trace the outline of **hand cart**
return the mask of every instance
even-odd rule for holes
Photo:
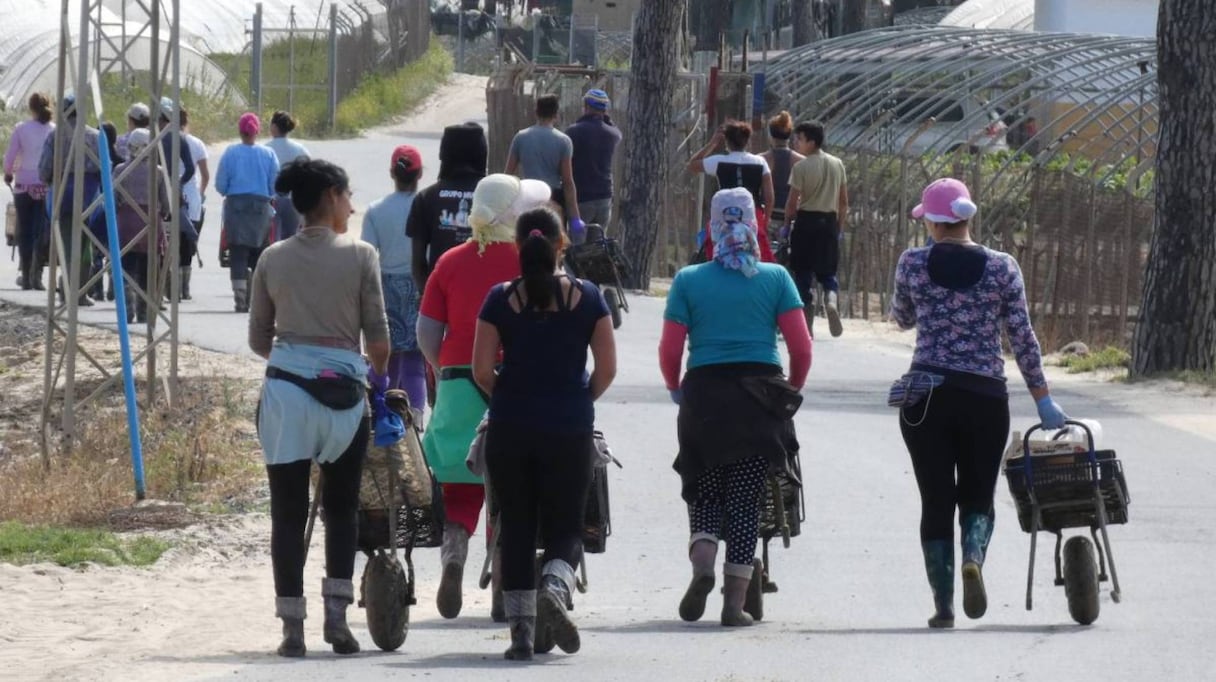
[[[417,603],[415,595],[415,574],[411,551],[417,547],[436,547],[442,543],[443,514],[440,489],[426,464],[420,440],[420,412],[410,409],[408,397],[403,391],[391,390],[386,395],[387,406],[401,416],[406,426],[406,433],[402,441],[386,447],[371,446],[364,465],[360,496],[358,544],[368,558],[362,578],[359,606],[366,609],[368,627],[376,646],[385,651],[394,651],[404,643],[408,631],[409,607]],[[404,549],[405,566],[398,560],[397,549]]]
[[[1043,428],[1041,424],[1032,427],[1023,437],[1022,456],[1007,459],[1004,469],[1022,529],[1031,535],[1026,601],[1026,610],[1031,610],[1037,539],[1040,530],[1055,533],[1055,585],[1064,586],[1071,616],[1082,625],[1092,624],[1099,615],[1099,582],[1112,582],[1111,599],[1117,603],[1121,601],[1121,592],[1107,530],[1107,525],[1127,523],[1130,499],[1122,465],[1113,450],[1095,451],[1094,435],[1086,424],[1070,420],[1065,424],[1083,429],[1088,441],[1087,450],[1080,452],[1070,451],[1033,454],[1030,435]],[[1064,540],[1062,531],[1071,528],[1089,528],[1091,540],[1082,534]]]
[[[619,328],[622,323],[622,311],[630,312],[621,279],[622,273],[628,272],[629,264],[617,240],[605,237],[603,227],[595,224],[587,225],[587,241],[582,244],[569,246],[565,258],[567,271],[573,276],[593,283],[601,288],[610,312],[614,328]]]

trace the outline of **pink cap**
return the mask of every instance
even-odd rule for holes
[[[952,178],[941,178],[928,185],[923,192],[921,202],[912,211],[912,217],[918,219],[925,218],[938,223],[955,223],[968,220],[976,215],[978,208],[972,200],[967,186],[960,181]]]
[[[261,125],[259,117],[255,114],[251,112],[247,112],[240,117],[238,124],[239,131],[242,135],[251,136],[255,136],[259,134]]]

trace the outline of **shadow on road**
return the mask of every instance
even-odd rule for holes
[[[1084,632],[1086,628],[1070,625],[989,625],[985,626],[967,627],[950,630],[937,630],[926,627],[857,628],[821,629],[806,629],[797,631],[810,635],[844,636],[857,635],[932,635],[945,636],[949,633],[956,633],[960,635],[993,634],[1020,634],[1063,635]]]
[[[434,656],[404,660],[388,664],[384,667],[403,670],[460,669],[514,669],[542,664],[548,666],[564,664],[565,655],[538,655],[530,662],[511,661],[504,659],[502,653],[449,653]]]

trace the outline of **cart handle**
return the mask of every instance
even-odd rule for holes
[[[1032,466],[1033,458],[1030,451],[1030,435],[1038,430],[1047,431],[1041,422],[1027,429],[1023,439],[1023,448],[1024,462],[1023,471],[1028,491],[1033,495],[1033,483]],[[1089,427],[1082,422],[1070,419],[1063,422],[1067,426],[1078,426],[1087,434],[1088,446],[1087,458],[1094,474],[1093,478],[1095,488],[1099,485],[1099,473],[1096,455],[1094,435]]]

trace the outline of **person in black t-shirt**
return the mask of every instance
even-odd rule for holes
[[[419,291],[424,291],[427,279],[441,255],[450,249],[467,241],[472,235],[468,217],[474,191],[478,183],[486,174],[488,150],[484,129],[478,124],[471,122],[450,126],[445,129],[440,145],[440,165],[437,182],[418,193],[414,200],[407,222],[406,233],[412,240],[412,272]]]

